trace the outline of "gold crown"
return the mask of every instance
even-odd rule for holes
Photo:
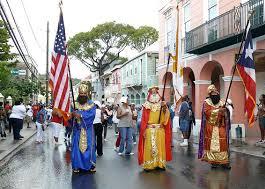
[[[85,83],[81,83],[79,87],[79,94],[88,94],[89,93],[89,89],[87,84]]]
[[[214,86],[213,84],[209,86],[207,90],[208,94],[211,94],[213,92],[219,93],[216,87],[215,88],[215,84]]]

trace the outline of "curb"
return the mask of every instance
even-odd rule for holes
[[[36,133],[36,131],[34,131],[29,137],[24,140],[17,146],[9,152],[1,159],[0,160],[0,168],[6,164],[7,163],[8,163],[11,158],[20,150],[23,145],[33,137]]]

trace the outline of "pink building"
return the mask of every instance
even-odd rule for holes
[[[252,0],[248,1],[244,0],[178,0],[180,1],[171,0],[160,9],[160,38],[159,65],[158,65],[160,88],[162,87],[166,70],[166,51],[174,52],[176,33],[176,26],[179,25],[179,51],[179,59],[184,68],[184,94],[188,94],[191,99],[192,99],[198,126],[194,130],[194,134],[197,135],[199,130],[202,104],[207,95],[207,87],[211,84],[215,84],[220,91],[221,97],[225,99],[231,78],[233,68],[238,52],[243,31],[246,25],[247,16],[249,11],[256,10],[250,20],[253,39],[254,53],[254,59],[256,66],[257,100],[262,93],[265,93],[265,13],[264,9],[265,7],[264,0]],[[232,123],[232,134],[235,138],[235,127],[239,126],[243,128],[243,136],[259,136],[257,123],[253,129],[248,127],[244,111],[245,97],[245,91],[241,80],[236,72],[229,98],[232,100],[235,107]],[[167,83],[167,88],[166,92],[167,100],[172,101],[172,97],[174,93],[172,89],[172,73],[170,78]],[[177,24],[177,5],[179,12],[179,24]]]

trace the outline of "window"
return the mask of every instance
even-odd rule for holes
[[[208,0],[208,20],[210,20],[216,17],[217,15],[217,0]]]
[[[184,25],[185,33],[190,31],[190,27],[191,17],[190,8],[190,4],[187,4],[184,8]]]
[[[167,18],[166,21],[166,45],[164,46],[170,46],[172,39],[173,35],[172,37],[173,33],[172,28],[173,24],[173,20],[171,16]]]

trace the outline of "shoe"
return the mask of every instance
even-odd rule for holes
[[[30,128],[32,127],[28,127],[26,128]]]
[[[114,151],[118,152],[119,148],[115,146],[114,147]]]
[[[182,147],[184,147],[188,146],[188,139],[184,139],[184,142],[180,143],[181,148]]]
[[[120,133],[115,133],[115,136],[118,136],[119,134]]]
[[[77,169],[73,169],[73,173],[77,174],[77,173],[81,172]]]
[[[128,156],[133,155],[135,154],[132,152],[130,153],[125,153],[125,155],[130,155]]]
[[[119,152],[118,155],[121,156],[122,156],[122,153]]]
[[[19,136],[20,138],[24,138],[24,136]]]
[[[105,139],[104,138],[104,142],[107,142],[109,140]]]
[[[136,143],[138,142],[133,142],[134,145],[138,144]]]
[[[261,144],[265,142],[265,140],[260,140],[255,143],[257,144]]]

